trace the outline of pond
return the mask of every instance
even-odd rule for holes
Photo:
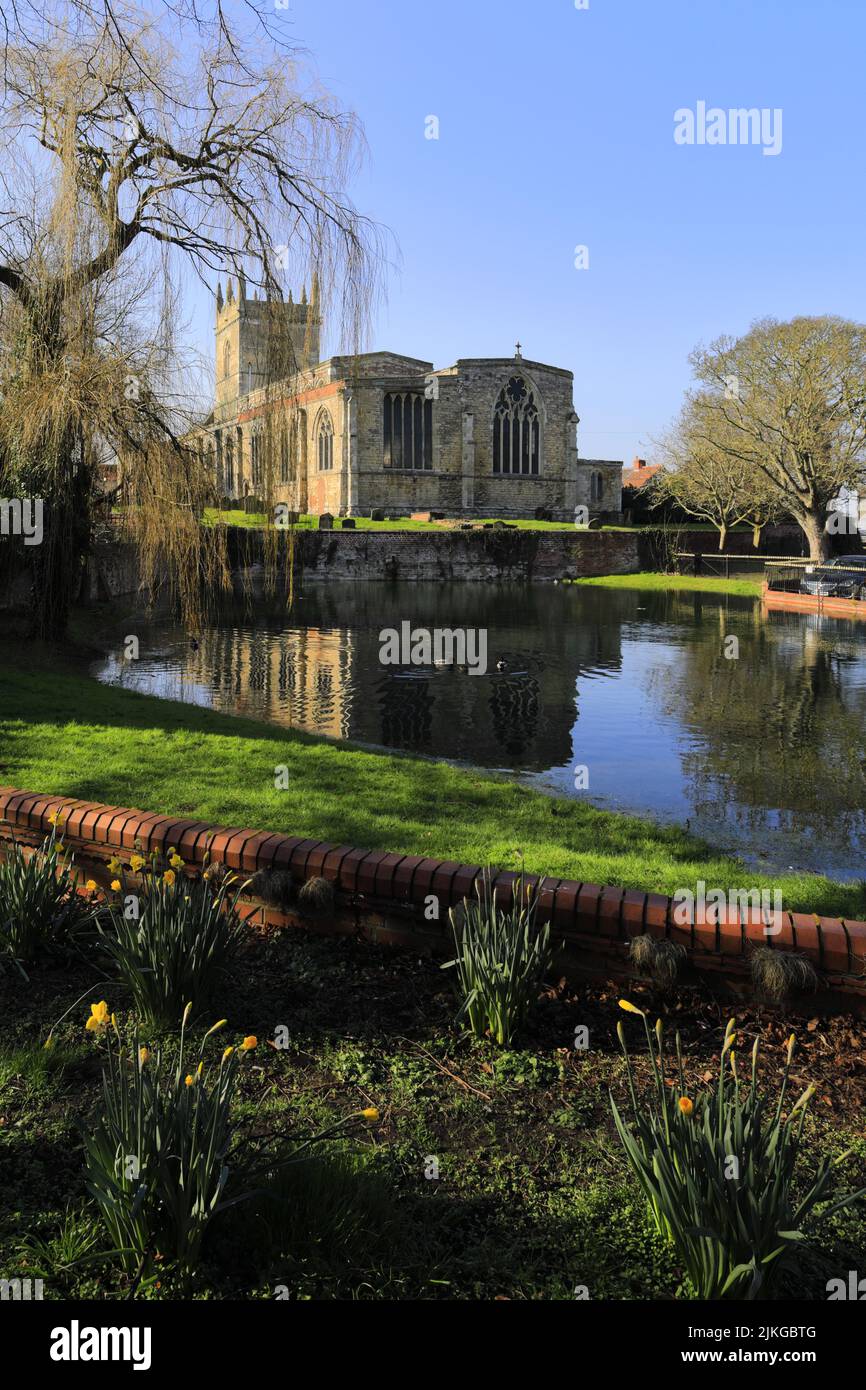
[[[139,629],[140,659],[124,660],[121,643],[93,669],[100,680],[316,733],[500,770],[540,789],[589,799],[598,806],[687,824],[718,848],[735,852],[767,869],[796,867],[847,879],[866,877],[866,624],[787,613],[765,614],[758,600],[699,594],[623,591],[568,585],[334,583],[306,584],[290,614],[260,600],[230,608],[193,642],[183,630],[159,625]],[[382,665],[380,632],[407,624],[413,629],[469,629],[486,631],[487,670],[473,675],[470,665]]]

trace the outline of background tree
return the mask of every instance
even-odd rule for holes
[[[866,327],[840,318],[824,316],[781,323],[770,318],[758,322],[739,340],[723,337],[707,348],[696,349],[690,360],[699,385],[699,431],[707,443],[749,469],[751,474],[803,529],[813,561],[827,558],[830,543],[825,528],[830,503],[844,485],[859,486],[866,468]]]
[[[778,504],[763,475],[738,455],[736,438],[727,423],[715,418],[712,399],[702,393],[691,393],[675,426],[662,442],[660,452],[665,468],[655,477],[657,506],[669,502],[688,515],[713,524],[719,532],[719,550],[724,550],[730,528],[748,522],[753,528],[753,542],[759,544],[761,527],[777,513]]]
[[[178,372],[173,330],[184,270],[190,266],[208,284],[212,273],[244,274],[250,286],[277,297],[288,277],[318,278],[320,303],[354,345],[360,338],[376,288],[381,243],[374,227],[355,210],[345,191],[363,144],[356,121],[315,86],[296,54],[266,43],[231,23],[223,7],[179,0],[148,13],[129,5],[81,2],[56,6],[34,22],[29,4],[0,10],[6,28],[0,120],[11,137],[0,160],[0,276],[2,336],[15,357],[0,410],[0,484],[25,482],[46,499],[45,539],[34,568],[34,633],[53,638],[63,633],[99,502],[95,462],[107,446],[117,457],[124,480],[125,525],[141,553],[145,585],[168,574],[188,615],[194,609],[201,571],[222,572],[202,552],[218,550],[219,538],[197,523],[215,483],[206,461],[184,443],[192,402],[166,385]],[[274,316],[273,357],[285,375],[293,366],[290,342],[278,342],[280,316]],[[38,192],[22,207],[21,168],[29,160]]]

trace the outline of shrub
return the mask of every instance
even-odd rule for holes
[[[661,939],[645,934],[632,939],[629,948],[629,956],[638,971],[649,976],[663,989],[670,989],[675,984],[687,955],[685,946],[665,938]]]
[[[791,994],[818,990],[818,974],[807,956],[760,945],[752,951],[749,964],[752,980],[756,990],[772,1002],[780,1002]]]
[[[774,1107],[760,1094],[757,1079],[758,1042],[752,1050],[750,1079],[741,1078],[736,1062],[734,1021],[729,1022],[724,1038],[716,1087],[692,1099],[685,1084],[679,1038],[676,1034],[676,1067],[670,1077],[666,1071],[661,1021],[657,1022],[655,1047],[645,1014],[623,1000],[622,1008],[643,1018],[652,1069],[650,1097],[638,1100],[621,1022],[617,1030],[627,1066],[632,1109],[632,1124],[625,1123],[611,1095],[614,1121],[627,1158],[647,1201],[657,1229],[674,1247],[687,1272],[696,1297],[702,1300],[767,1298],[782,1266],[804,1236],[802,1226],[821,1203],[829,1203],[819,1214],[822,1219],[866,1195],[866,1190],[836,1197],[836,1170],[848,1158],[850,1150],[834,1160],[822,1158],[809,1185],[795,1179],[805,1115],[814,1087],[809,1086],[787,1113],[783,1114],[796,1039],[790,1037],[780,1092]]]
[[[14,842],[7,858],[0,865],[0,953],[15,963],[23,975],[23,964],[32,962],[42,950],[57,946],[81,923],[87,910],[75,891],[71,857],[64,851],[55,826],[42,845],[27,858],[21,846]]]
[[[321,915],[331,912],[334,906],[334,888],[331,882],[321,877],[315,877],[308,880],[300,887],[297,897],[298,906],[301,911],[310,915]]]
[[[153,1054],[137,1040],[131,1060],[112,1017],[103,1003],[92,1007],[93,1032],[105,1032],[109,1041],[102,1076],[101,1108],[92,1129],[83,1133],[86,1181],[114,1247],[127,1269],[145,1276],[157,1251],[175,1261],[186,1279],[195,1266],[206,1230],[218,1207],[229,1174],[228,1153],[232,1136],[231,1105],[239,1061],[257,1042],[248,1037],[239,1048],[225,1047],[216,1067],[204,1068],[204,1043],[223,1023],[216,1024],[204,1035],[197,1065],[187,1070],[185,1030],[192,1006],[184,1009],[177,1060],[172,1064],[158,1048]]]
[[[553,960],[549,924],[535,925],[537,894],[525,887],[522,876],[515,882],[513,906],[506,912],[497,906],[495,890],[491,893],[489,876],[485,874],[483,882],[476,886],[476,900],[463,899],[462,908],[450,913],[457,955],[442,968],[456,967],[458,986],[462,1001],[457,1019],[466,1018],[471,1031],[478,1039],[490,1035],[500,1046],[508,1046],[536,1001],[544,978]]]
[[[249,881],[248,890],[252,895],[260,899],[268,906],[283,911],[290,909],[295,897],[295,886],[291,872],[278,870],[260,870]]]
[[[102,942],[117,969],[120,980],[129,988],[140,1021],[150,1028],[170,1028],[181,1015],[186,1001],[191,1001],[197,1014],[208,1006],[218,980],[240,944],[244,931],[236,911],[237,896],[230,898],[232,880],[227,878],[215,889],[208,880],[177,877],[171,872],[150,878],[138,899],[139,916],[127,916],[123,906],[109,901],[100,924]]]

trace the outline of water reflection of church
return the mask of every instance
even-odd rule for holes
[[[604,623],[576,622],[566,591],[535,585],[503,596],[501,587],[469,596],[460,586],[413,585],[411,594],[382,585],[356,587],[330,584],[312,588],[300,601],[296,617],[246,620],[240,616],[210,631],[199,652],[191,655],[187,674],[214,687],[217,702],[223,709],[329,736],[473,762],[483,766],[540,770],[567,764],[572,756],[572,732],[578,713],[578,679],[583,670],[618,670],[621,663],[620,628],[609,613]],[[488,628],[488,674],[473,677],[452,668],[383,667],[379,662],[380,631],[408,619],[418,627]]]

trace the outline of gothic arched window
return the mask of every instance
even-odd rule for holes
[[[433,466],[432,433],[432,400],[418,391],[386,392],[383,402],[383,467],[404,470],[430,470]]]
[[[329,414],[324,410],[320,418],[317,438],[318,460],[318,471],[329,471],[333,469],[333,453],[334,435],[332,422]]]
[[[540,423],[538,409],[534,399],[534,393],[523,378],[513,376],[500,393],[495,406],[493,425],[493,473],[498,474],[520,474],[537,476],[539,472],[540,442]]]
[[[593,471],[590,476],[590,502],[597,503],[601,501],[603,494],[604,486],[603,475],[598,471]]]

